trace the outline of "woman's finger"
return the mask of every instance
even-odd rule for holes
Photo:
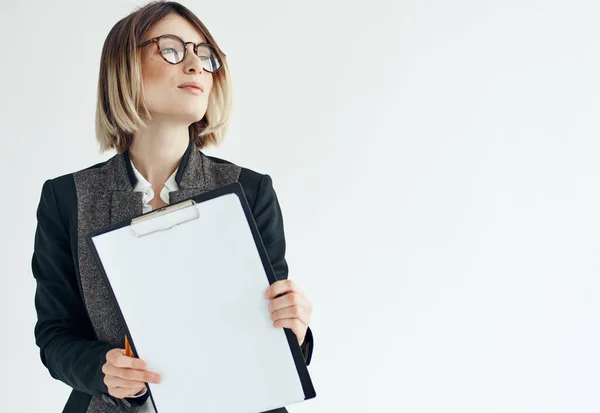
[[[120,368],[125,368],[137,370],[148,370],[147,364],[145,361],[138,358],[132,357],[127,356],[121,352],[115,352],[107,354],[107,361],[113,365]]]
[[[157,384],[161,382],[161,378],[159,374],[153,372],[137,370],[125,368],[120,368],[108,363],[103,366],[102,370],[106,376],[113,376],[132,381],[144,382]]]
[[[300,320],[296,319],[281,319],[274,323],[274,327],[288,328],[292,330],[298,339],[299,343],[303,341],[307,330],[307,326],[303,324]]]
[[[307,311],[303,308],[299,306],[291,306],[275,311],[271,314],[271,318],[274,323],[281,319],[292,319],[296,318],[300,320],[304,325],[310,325],[310,317]]]
[[[305,308],[309,308],[310,304],[303,295],[293,292],[291,292],[279,297],[272,300],[271,301],[268,306],[269,312],[273,312],[287,307],[295,306],[299,306]]]
[[[303,291],[299,288],[293,280],[287,279],[285,280],[279,280],[275,282],[269,286],[265,293],[265,298],[269,299],[273,298],[279,295],[288,293],[293,292],[303,295]]]
[[[115,376],[105,376],[105,384],[109,387],[117,387],[135,390],[134,394],[142,390],[145,386],[144,382],[128,380]]]

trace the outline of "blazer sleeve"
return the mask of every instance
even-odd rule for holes
[[[268,175],[263,175],[258,184],[252,208],[254,218],[277,279],[280,280],[288,278],[288,265],[285,258],[286,245],[282,212],[273,186],[271,177]],[[314,342],[312,331],[309,326],[303,345],[301,347],[307,365],[309,365],[312,357]]]
[[[34,301],[37,314],[37,321],[34,328],[36,343],[40,349],[40,358],[52,377],[65,383],[75,390],[99,397],[109,392],[104,382],[104,374],[101,369],[106,360],[106,352],[117,347],[97,340],[79,291],[68,228],[61,216],[51,179],[43,184],[41,196],[37,210],[37,224],[34,241],[34,250],[31,262],[31,267],[36,283],[35,297]],[[137,404],[145,401],[147,397],[136,399],[127,399]]]

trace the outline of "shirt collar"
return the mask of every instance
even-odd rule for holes
[[[187,148],[182,157],[178,168],[176,172],[175,179],[179,190],[196,189],[200,189],[204,187],[204,172],[203,174],[204,155],[196,146],[194,142],[190,139]],[[129,149],[118,155],[124,161],[124,168],[121,170],[121,163],[118,162],[117,170],[118,175],[115,178],[115,189],[126,189],[130,190],[136,186],[137,178],[134,173],[130,156]],[[130,186],[127,185],[127,179],[129,182]]]
[[[134,174],[137,179],[137,182],[133,190],[137,192],[146,192],[147,189],[152,186],[144,177],[135,167],[132,161],[130,159],[130,163]],[[178,185],[175,178],[179,169],[178,167],[173,173],[167,180],[163,186],[170,192],[178,190]]]

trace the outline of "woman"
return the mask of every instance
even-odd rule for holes
[[[115,149],[118,153],[108,161],[44,182],[37,214],[38,222],[31,268],[37,283],[35,302],[38,318],[34,333],[42,361],[52,376],[74,388],[63,411],[68,413],[132,411],[152,411],[145,383],[160,383],[160,375],[147,370],[145,361],[126,356],[123,348],[125,331],[117,316],[117,311],[94,263],[85,236],[92,231],[152,210],[237,181],[242,185],[278,280],[265,292],[274,326],[289,328],[295,333],[308,365],[311,359],[313,342],[311,331],[308,327],[312,306],[295,284],[288,280],[282,215],[270,177],[221,159],[204,155],[199,149],[218,142],[226,132],[231,104],[231,86],[225,55],[201,21],[184,6],[173,2],[158,2],[149,4],[119,21],[110,31],[103,48],[100,68],[96,120],[96,133],[102,149]]]

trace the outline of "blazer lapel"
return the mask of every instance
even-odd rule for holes
[[[143,210],[143,193],[134,191],[133,190],[137,181],[130,163],[129,152],[125,151],[124,153],[117,155],[112,170],[112,183],[110,189],[112,193],[110,208],[110,225],[114,224],[142,214]]]
[[[191,141],[182,159],[175,179],[178,184],[179,189],[175,191],[170,192],[169,197],[169,203],[172,204],[185,200],[203,193],[212,189],[207,183],[205,171],[205,160],[202,154],[196,147],[194,143]]]
[[[230,162],[214,162],[205,155],[191,141],[188,149],[182,158],[178,172],[175,178],[179,186],[179,190],[171,192],[169,202],[173,204],[238,181],[241,171],[241,167]]]

